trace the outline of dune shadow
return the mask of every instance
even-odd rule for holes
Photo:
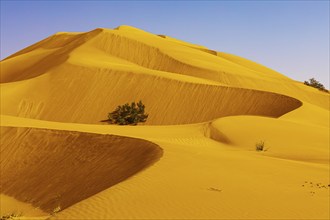
[[[52,212],[56,207],[60,206],[62,210],[78,202],[112,186],[128,178],[159,160],[163,153],[162,149],[157,145],[148,141],[139,139],[112,135],[105,135],[68,131],[29,128],[1,127],[1,193],[11,196],[21,201],[29,203],[47,212]]]

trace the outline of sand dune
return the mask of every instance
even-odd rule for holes
[[[147,124],[170,124],[193,123],[211,120],[219,117],[233,115],[261,115],[273,117],[278,117],[301,106],[301,102],[293,98],[268,92],[224,86],[213,78],[218,70],[203,70],[196,66],[177,59],[177,48],[181,48],[183,53],[190,57],[191,53],[202,62],[217,63],[212,59],[220,59],[216,56],[207,54],[182,43],[178,44],[172,39],[162,38],[130,27],[122,27],[117,30],[98,29],[84,34],[61,34],[53,36],[30,47],[3,61],[2,80],[7,83],[1,85],[3,102],[1,108],[3,114],[49,120],[82,123],[97,123],[106,117],[107,113],[120,104],[140,99],[145,102],[150,116]],[[31,57],[40,50],[57,50],[30,67],[17,71],[12,66],[25,61],[24,56]],[[134,40],[131,35],[129,31],[134,31]],[[79,90],[79,94],[70,92]],[[229,63],[236,68],[237,64]],[[162,50],[155,46],[159,44]],[[221,64],[221,69],[227,66]],[[96,112],[94,106],[99,106]],[[19,79],[26,79],[22,81],[15,81]]]
[[[102,51],[107,55],[111,55],[150,69],[177,73],[226,83],[232,85],[231,81],[240,76],[249,77],[255,79],[267,78],[288,80],[288,78],[274,71],[270,71],[266,74],[260,71],[254,71],[258,68],[238,64],[220,56],[215,56],[216,52],[210,53],[207,48],[200,47],[170,38],[160,38],[160,37],[129,26],[121,26],[115,30],[103,29],[99,28],[87,33],[71,34],[73,33],[62,33],[54,35],[11,56],[4,60],[1,66],[9,66],[8,69],[12,69],[9,60],[25,56],[30,56],[35,50],[44,49],[57,49],[55,54],[60,52],[62,60],[67,58],[67,56],[74,56],[75,51],[88,50],[92,48]],[[33,78],[28,74],[22,74],[18,77],[13,74],[9,74],[8,78],[1,79],[1,82],[10,82],[24,79]],[[253,66],[261,66],[254,63]],[[54,62],[46,62],[49,64]],[[19,59],[16,64],[20,62]],[[38,71],[41,75],[41,71]]]
[[[113,30],[100,28],[84,33],[58,33],[10,56],[1,62],[1,193],[2,203],[1,214],[15,207],[26,211],[25,216],[39,216],[42,220],[60,204],[62,210],[54,218],[63,219],[296,219],[329,219],[329,120],[330,99],[329,94],[307,86],[266,67],[244,58],[183,41],[164,35],[155,35],[130,26],[121,26]],[[143,99],[149,117],[145,126],[125,126],[107,125],[100,122],[118,105]],[[255,143],[265,141],[265,151],[256,152]],[[31,209],[32,205],[43,210]]]
[[[109,135],[100,135],[75,132],[29,128],[1,127],[1,193],[14,197],[21,201],[30,203],[49,213],[59,206],[64,209],[115,184],[124,180],[158,160],[162,154],[162,150],[157,145],[147,141],[119,136]]]
[[[219,141],[223,141],[229,143],[235,147],[241,147],[250,150],[255,150],[255,144],[261,141],[265,141],[265,148],[270,151],[267,155],[276,157],[310,162],[310,161],[327,164],[329,163],[329,146],[330,140],[328,135],[329,131],[328,127],[324,127],[313,125],[303,125],[300,123],[288,121],[281,119],[273,119],[264,117],[244,116],[238,116],[234,117],[227,117],[216,120],[212,123],[213,129],[212,137]],[[288,134],[290,134],[290,138],[288,138]]]
[[[228,87],[186,83],[175,80],[154,77],[154,76],[114,71],[105,69],[101,70],[94,68],[83,68],[72,65],[66,65],[51,73],[34,79],[3,85],[3,90],[8,91],[2,93],[2,110],[3,114],[56,121],[82,123],[91,123],[96,124],[106,118],[107,114],[121,104],[128,102],[142,100],[146,106],[146,110],[150,116],[147,124],[177,124],[202,122],[229,115],[261,115],[273,117],[278,117],[299,107],[301,102],[293,98],[278,94],[259,91]],[[79,90],[79,94],[70,92]]]
[[[85,34],[79,34],[75,35],[67,34],[63,34],[52,36],[10,56],[3,60],[1,66],[1,83],[10,82],[20,80],[29,79],[43,74],[55,67],[66,61],[69,57],[70,52],[77,47],[85,42],[94,35],[97,34],[97,31],[93,31]],[[34,57],[31,59],[30,57]]]
[[[153,219],[157,218],[176,219],[198,218],[203,219],[271,219],[325,219],[329,218],[328,205],[328,188],[324,187],[329,183],[329,168],[327,164],[317,162],[316,160],[307,162],[290,157],[289,158],[277,157],[274,152],[279,152],[278,146],[273,143],[277,135],[281,135],[287,131],[275,130],[271,140],[266,139],[267,146],[271,146],[267,152],[254,152],[254,142],[248,142],[241,146],[237,145],[214,141],[208,137],[208,123],[174,126],[109,126],[52,122],[8,116],[1,117],[2,123],[12,126],[35,126],[49,129],[78,130],[82,132],[108,133],[143,138],[158,144],[164,149],[164,154],[160,161],[141,173],[128,180],[116,185],[72,206],[58,214],[57,218],[64,219]],[[296,146],[290,151],[290,145],[283,146],[288,148],[285,156],[315,151],[309,147],[314,141],[304,139],[300,141],[296,138],[290,144],[295,141],[300,142],[299,151]],[[282,124],[276,119],[268,119],[270,130],[273,124]],[[233,135],[231,139],[236,142],[239,138]],[[325,155],[314,153],[314,158]],[[320,183],[320,188],[316,185]],[[267,129],[264,134],[268,133]]]
[[[1,82],[10,82],[27,79],[45,74],[52,79],[62,80],[60,84],[47,81],[40,82],[47,88],[50,82],[52,87],[59,86],[58,90],[63,90],[63,80],[68,81],[66,86],[73,84],[71,77],[77,77],[78,73],[89,78],[94,78],[97,72],[107,73],[110,78],[104,80],[124,86],[133,80],[127,79],[127,83],[123,82],[116,83],[116,78],[111,77],[108,72],[131,73],[147,84],[151,77],[145,78],[145,74],[152,75],[158,79],[166,77],[180,81],[208,84],[208,81],[228,86],[258,90],[269,91],[293,97],[328,109],[329,102],[327,96],[319,92],[314,92],[305,86],[295,82],[274,71],[255,63],[242,58],[222,53],[217,56],[205,52],[205,47],[202,52],[199,47],[181,43],[170,38],[163,38],[131,27],[123,26],[117,30],[97,29],[90,32],[77,34],[61,33],[53,36],[13,55],[1,62]],[[201,122],[200,119],[164,122],[155,122],[155,124],[171,124]],[[17,102],[14,110],[2,110],[4,114],[21,115]],[[107,105],[112,108],[123,101],[114,100]],[[216,118],[224,115],[218,113],[215,117],[211,116],[207,119],[202,117],[202,121]],[[36,99],[30,103],[41,103],[45,101]],[[144,90],[150,89],[141,86],[131,85]],[[116,90],[116,94],[125,94],[125,92]],[[78,122],[92,123],[89,119]],[[158,94],[151,90],[148,94]],[[241,112],[238,114],[251,114],[245,112]],[[50,93],[51,98],[57,96]],[[25,116],[35,118],[35,115]],[[202,93],[205,89],[198,89]],[[23,100],[21,96],[16,100]],[[83,87],[82,83],[76,86]],[[156,85],[154,79],[152,85]],[[53,120],[65,120],[59,118]],[[99,86],[100,90],[105,88]],[[128,102],[133,98],[129,97]],[[144,73],[138,75],[134,73]],[[135,98],[145,98],[141,96]],[[1,98],[6,101],[6,97]],[[44,93],[48,91],[39,91]],[[149,106],[153,104],[148,102]],[[157,87],[165,87],[161,85]]]

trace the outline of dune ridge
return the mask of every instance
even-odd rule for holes
[[[125,25],[114,29],[98,28],[85,33],[59,33],[18,52],[1,61],[1,168],[6,178],[1,178],[1,198],[5,198],[5,210],[12,210],[14,203],[23,210],[31,210],[31,205],[40,207],[44,210],[43,214],[27,214],[27,218],[49,219],[44,213],[49,213],[60,204],[62,210],[52,218],[63,219],[289,219],[329,219],[329,144],[330,98],[329,94],[307,86],[264,66],[244,58],[180,40],[164,35],[155,35],[139,29]],[[145,126],[120,126],[101,123],[114,108],[124,103],[140,100],[145,104],[149,117]],[[256,143],[265,142],[264,151],[256,151]]]
[[[111,135],[102,135],[69,131],[52,130],[33,128],[2,127],[1,128],[1,193],[12,196],[21,201],[30,203],[49,213],[50,213],[57,207],[64,209],[103,190],[108,188],[126,179],[149,166],[162,157],[162,149],[157,145],[145,140]]]
[[[146,75],[115,71],[106,69],[84,68],[74,65],[65,65],[50,74],[33,79],[35,86],[28,89],[26,93],[18,94],[11,105],[2,105],[3,114],[13,115],[48,120],[81,123],[97,123],[106,117],[108,113],[118,105],[122,103],[141,100],[146,104],[146,110],[150,116],[146,124],[171,124],[194,123],[206,121],[225,116],[234,115],[261,115],[273,117],[278,117],[301,106],[300,101],[290,97],[273,93],[246,89],[198,84],[193,84]],[[27,81],[15,86],[24,88],[31,81]],[[79,96],[83,99],[78,99],[76,94],[69,91],[79,91]],[[2,100],[10,100],[4,93]],[[17,94],[8,94],[13,98]],[[94,111],[96,105],[98,110]],[[33,93],[29,91],[33,89]]]
[[[0,82],[3,83],[16,81],[29,79],[43,74],[61,64],[65,62],[69,57],[70,52],[76,48],[83,44],[89,39],[94,37],[98,34],[99,30],[97,29],[86,33],[78,34],[70,35],[72,34],[60,34],[54,35],[39,42],[14,54],[2,60]],[[30,57],[27,61],[24,56],[29,55],[36,52],[40,52],[33,56],[36,61],[32,62],[31,61]],[[22,64],[17,67],[17,63]]]
[[[1,116],[2,124],[10,126],[41,127],[49,129],[68,130],[106,134],[122,135],[141,138],[151,141],[161,146],[164,150],[164,155],[158,162],[133,178],[129,179],[69,207],[58,214],[56,218],[65,219],[140,219],[171,218],[184,219],[190,218],[213,219],[237,219],[241,218],[250,219],[325,219],[329,218],[328,205],[328,188],[315,187],[317,183],[329,184],[329,168],[327,164],[311,161],[297,160],[291,157],[285,158],[273,154],[276,150],[284,147],[288,147],[285,157],[299,153],[307,154],[314,151],[310,147],[315,140],[307,137],[300,143],[299,132],[294,134],[292,142],[287,145],[281,146],[271,145],[270,151],[258,153],[253,150],[254,144],[246,146],[246,141],[252,142],[256,136],[259,140],[258,133],[271,136],[272,140],[265,142],[270,145],[279,135],[281,141],[285,133],[293,127],[296,123],[281,124],[282,119],[264,118],[267,122],[268,129],[258,129],[256,133],[247,127],[255,125],[254,115],[244,121],[244,116],[235,116],[226,118],[225,127],[232,128],[223,130],[234,144],[214,141],[208,137],[208,124],[203,123],[199,124],[172,126],[127,126],[79,124],[53,122],[9,116]],[[324,154],[318,150],[311,158],[324,158]],[[322,141],[323,145],[316,146],[319,149],[327,150],[327,143]],[[325,138],[323,133],[318,133],[315,129],[313,134]],[[242,131],[246,133],[241,139],[237,136]],[[291,149],[290,144],[297,141],[296,145]],[[309,181],[313,183],[314,188],[310,188]],[[287,128],[278,130],[279,125]],[[241,129],[238,122],[243,122]],[[274,131],[270,130],[275,125]],[[247,138],[252,134],[252,139]],[[249,120],[253,123],[246,123]],[[264,126],[263,122],[260,127]]]
[[[168,37],[163,38],[132,27],[122,26],[114,30],[99,28],[86,33],[63,33],[57,34],[31,46],[3,60],[1,67],[1,82],[10,82],[27,79],[49,72],[64,63],[71,62],[70,60],[85,60],[86,64],[92,62],[91,59],[84,59],[91,54],[95,54],[96,51],[103,52],[103,55],[98,55],[97,59],[112,60],[112,63],[108,63],[98,64],[100,68],[114,68],[113,64],[118,63],[118,58],[135,64],[138,66],[146,68],[150,71],[154,70],[195,77],[196,82],[198,82],[197,78],[209,80],[233,87],[261,90],[268,92],[272,92],[290,96],[301,100],[305,100],[314,104],[320,105],[327,109],[329,103],[325,95],[317,92],[311,97],[311,89],[306,87],[302,83],[298,83],[279,73],[261,65],[243,58],[221,52],[217,52],[216,56],[207,52],[208,48],[190,44]],[[41,50],[46,50],[38,53],[51,53],[44,58],[42,54],[39,63],[31,66],[27,65],[31,60],[31,56]],[[123,70],[136,71],[136,67],[126,64]],[[85,66],[81,61],[78,65]],[[55,50],[55,52],[49,52],[48,50]],[[27,56],[28,62],[23,58]],[[157,76],[157,72],[153,73]]]

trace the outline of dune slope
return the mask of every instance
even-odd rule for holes
[[[41,207],[45,212],[31,215],[46,219],[44,215],[60,205],[61,211],[53,218],[62,219],[289,219],[329,219],[330,208],[329,193],[329,148],[330,94],[307,86],[266,67],[247,59],[162,35],[156,35],[130,26],[121,26],[113,30],[100,28],[84,33],[58,33],[12,55],[1,61],[1,172],[1,198],[7,201],[6,210],[14,203],[23,210],[31,210],[31,205]],[[149,117],[145,126],[121,126],[102,124],[102,120],[119,105],[140,100],[145,104]],[[265,151],[256,151],[256,142],[265,141]]]
[[[66,65],[51,73],[34,79],[2,85],[2,101],[2,114],[56,121],[96,124],[107,117],[108,112],[114,110],[118,105],[133,101],[143,100],[146,106],[146,110],[150,116],[146,124],[172,124],[193,123],[205,121],[228,115],[261,115],[273,117],[278,117],[301,106],[300,101],[290,97],[273,93],[228,87],[199,84],[193,84],[176,80],[158,78],[153,76],[114,71],[110,70],[86,69],[71,65]],[[71,91],[80,91],[75,94]]]
[[[156,144],[143,140],[132,138],[110,135],[103,135],[55,130],[50,130],[30,128],[1,127],[1,193],[11,196],[21,201],[30,203],[50,213],[58,206],[64,209],[105,189],[124,180],[158,160],[162,155],[162,150]]]
[[[75,129],[81,132],[121,135],[149,140],[164,148],[164,155],[158,162],[143,172],[129,179],[69,207],[58,214],[57,218],[64,219],[212,219],[329,219],[329,166],[322,161],[325,155],[319,151],[314,153],[310,146],[314,140],[300,139],[293,136],[297,145],[291,150],[289,145],[283,147],[290,148],[281,155],[276,154],[282,148],[274,144],[277,136],[283,139],[283,134],[287,131],[275,128],[282,122],[275,122],[279,119],[268,119],[268,125],[271,129],[274,123],[275,127],[271,140],[266,139],[267,146],[271,148],[265,152],[254,152],[254,142],[248,142],[242,145],[237,144],[240,131],[244,130],[245,124],[236,134],[229,128],[227,135],[234,144],[215,141],[209,138],[209,123],[174,126],[109,126],[52,122],[8,116],[2,116],[2,123],[12,126],[23,126],[40,127],[50,129],[71,130]],[[306,153],[312,153],[312,160],[307,161],[292,157],[296,154]],[[248,140],[248,135],[256,135],[251,128],[242,141]],[[287,132],[287,138],[292,135]],[[233,120],[233,125],[238,122]],[[323,142],[323,147],[328,143]],[[263,134],[269,134],[267,130]]]
[[[327,109],[329,104],[327,95],[297,83],[277,72],[245,59],[222,53],[210,54],[206,48],[186,43],[166,37],[160,37],[132,27],[122,26],[114,30],[104,29],[98,29],[85,33],[59,33],[25,49],[3,60],[1,64],[2,100],[1,110],[3,114],[48,120],[73,122],[78,123],[97,123],[118,105],[141,99],[145,102],[150,114],[149,124],[171,124],[194,123],[232,115],[260,115],[278,117],[300,106],[303,100]],[[80,91],[74,94],[70,91]],[[94,106],[99,106],[96,112]]]

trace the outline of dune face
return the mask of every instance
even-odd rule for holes
[[[1,196],[4,200],[5,210],[31,210],[31,205],[42,208],[43,212],[23,213],[28,217],[47,215],[60,205],[61,211],[53,219],[322,219],[329,219],[329,158],[330,95],[293,80],[273,70],[249,60],[163,35],[155,35],[133,27],[121,26],[113,30],[100,28],[84,33],[58,33],[16,53],[1,61]],[[104,124],[100,122],[120,104],[143,100],[149,116],[145,126],[121,126]],[[258,151],[255,145],[264,141],[264,149]]]
[[[330,142],[329,135],[329,129],[325,126],[317,126],[309,124],[303,125],[300,123],[289,121],[282,118],[275,120],[265,117],[243,116],[222,118],[214,121],[211,125],[211,137],[216,140],[229,143],[239,148],[240,147],[245,148],[249,146],[250,150],[253,150],[255,143],[262,140],[266,142],[266,148],[272,148],[268,155],[276,157],[308,162],[315,162],[323,164],[328,164],[330,159],[329,145],[327,144]],[[254,125],[252,130],[252,124]]]
[[[301,102],[293,98],[277,94],[244,89],[198,84],[193,84],[167,79],[162,79],[147,75],[143,76],[125,72],[118,72],[109,70],[83,69],[74,66],[66,66],[51,75],[34,79],[32,84],[30,80],[16,85],[17,90],[8,96],[16,98],[12,100],[5,96],[2,100],[10,100],[12,104],[2,105],[4,114],[55,121],[97,124],[101,120],[106,118],[107,114],[121,104],[133,101],[143,100],[146,106],[146,110],[149,116],[146,124],[176,124],[201,122],[224,116],[249,114],[254,115],[261,115],[273,117],[278,117],[301,106]],[[26,93],[17,94],[17,91],[26,90]],[[8,87],[12,85],[3,85]]]
[[[281,94],[265,91],[258,91],[247,88],[229,87],[225,85],[237,80],[229,78],[233,75],[222,71],[233,68],[237,68],[250,77],[252,70],[221,58],[214,53],[210,54],[205,48],[176,41],[171,38],[164,38],[129,27],[122,27],[116,30],[97,29],[88,33],[70,34],[61,33],[48,38],[9,57],[3,61],[1,66],[2,98],[1,110],[2,114],[46,120],[66,122],[97,124],[119,105],[127,102],[143,100],[150,116],[147,124],[163,125],[202,122],[225,116],[238,115],[260,115],[274,117],[278,117],[301,106],[301,102],[294,98]],[[276,77],[287,79],[274,71],[270,72]]]
[[[49,213],[59,206],[63,209],[82,200],[87,198],[124,180],[158,160],[162,155],[162,150],[157,145],[147,141],[138,139],[111,135],[103,135],[66,131],[59,131],[42,129],[7,127],[1,127],[1,192],[14,197],[21,201],[31,203]]]
[[[18,52],[8,57],[2,61],[1,72],[1,83],[9,82],[14,81],[28,79],[41,75],[61,64],[66,61],[69,57],[70,52],[84,43],[90,38],[98,32],[98,30],[84,34],[70,35],[72,34],[61,34],[52,36]],[[21,65],[16,65],[19,63]]]

